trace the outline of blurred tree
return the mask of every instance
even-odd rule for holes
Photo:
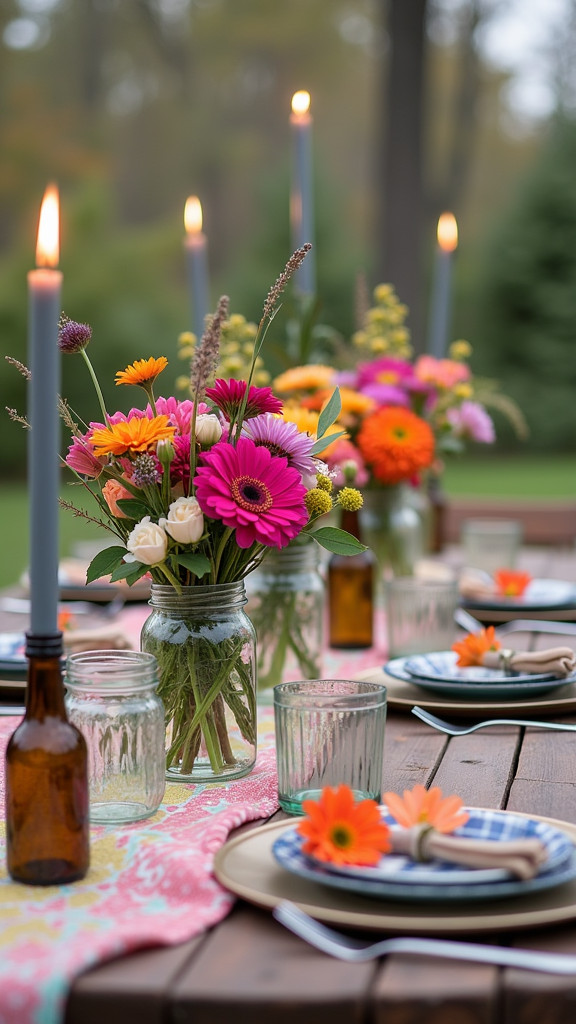
[[[576,182],[573,174],[576,161],[576,123],[559,114],[552,128],[546,145],[536,163],[517,191],[516,200],[492,232],[487,244],[482,275],[477,279],[478,299],[481,314],[477,352],[477,369],[505,381],[505,388],[518,402],[525,412],[531,429],[530,445],[534,448],[544,450],[576,450],[576,360],[574,356],[576,337]]]

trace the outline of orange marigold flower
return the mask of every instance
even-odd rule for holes
[[[441,833],[449,833],[467,822],[469,818],[468,812],[462,810],[463,802],[459,797],[455,795],[444,797],[440,787],[436,787],[426,790],[424,786],[417,784],[410,790],[404,790],[403,798],[392,792],[385,792],[384,801],[393,817],[402,827],[409,828],[421,824],[428,824]]]
[[[308,817],[298,825],[297,831],[306,838],[302,851],[323,861],[341,864],[373,865],[378,863],[382,854],[390,850],[389,827],[382,821],[378,806],[374,800],[367,799],[355,803],[353,791],[347,785],[341,785],[334,789],[325,786],[318,801],[306,800],[301,806]]]
[[[286,393],[293,391],[307,391],[329,387],[333,382],[336,371],[332,367],[319,364],[294,367],[279,375],[273,382],[272,388],[275,392]]]
[[[137,360],[125,368],[125,370],[117,372],[115,379],[116,385],[126,384],[127,385],[137,385],[141,386],[153,382],[169,363],[166,357],[162,356],[157,358],[153,357]]]
[[[62,610],[58,613],[57,620],[57,626],[58,630],[63,631],[71,629],[74,624],[74,616],[69,610]]]
[[[526,572],[507,569],[501,569],[494,572],[493,576],[496,586],[498,595],[508,597],[516,597],[522,595],[532,580],[532,576]]]
[[[384,484],[394,484],[411,477],[431,465],[434,457],[434,435],[428,423],[411,411],[402,407],[383,407],[365,418],[357,437],[357,444],[366,462],[372,467],[375,478]]]
[[[457,662],[458,667],[465,667],[478,666],[482,665],[483,655],[489,651],[498,651],[501,647],[501,643],[495,638],[495,626],[489,626],[478,633],[472,634],[468,634],[463,640],[456,642],[452,645],[452,650],[456,652],[459,656]]]
[[[98,428],[94,430],[90,438],[95,454],[99,456],[114,455],[118,456],[128,452],[145,452],[151,449],[158,441],[173,437],[176,428],[169,423],[169,418],[165,415],[160,415],[150,419],[146,417],[137,417],[111,425],[106,428]]]

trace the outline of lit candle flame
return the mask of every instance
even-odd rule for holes
[[[59,259],[59,198],[57,186],[51,183],[46,189],[41,207],[36,252],[36,267],[48,267],[53,268],[57,267]]]
[[[438,222],[437,235],[438,243],[444,252],[452,252],[457,248],[458,242],[458,231],[456,219],[453,214],[449,212],[445,212],[440,217]]]
[[[308,112],[310,105],[310,96],[309,92],[302,90],[295,92],[292,98],[292,112],[297,115],[302,115]]]
[[[200,201],[197,196],[190,196],[187,200],[185,206],[184,220],[187,233],[192,234],[199,234],[202,229],[203,220],[202,213],[202,209]]]

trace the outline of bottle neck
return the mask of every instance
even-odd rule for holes
[[[56,717],[67,721],[61,665],[63,650],[63,636],[61,632],[50,634],[26,634],[26,655],[28,659],[28,672],[26,706],[26,719],[42,720],[46,717]]]
[[[341,509],[341,528],[360,541],[362,540],[359,512],[356,510],[349,510]]]

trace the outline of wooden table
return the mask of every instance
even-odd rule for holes
[[[229,917],[211,931],[183,945],[137,953],[96,968],[76,980],[67,1003],[66,1024],[205,1024],[475,1024],[567,1024],[576,1005],[576,978],[565,978],[511,969],[395,955],[385,961],[359,965],[345,964],[316,951],[275,923],[270,914],[239,900]],[[430,729],[411,715],[391,711],[387,723],[384,788],[400,791],[417,783],[440,785],[446,793],[457,792],[468,805],[526,812],[576,822],[576,735],[504,726],[464,737],[449,738]],[[485,935],[481,939],[576,953],[576,923],[518,935]],[[576,559],[562,555],[555,568],[541,556],[538,574],[576,579]]]

